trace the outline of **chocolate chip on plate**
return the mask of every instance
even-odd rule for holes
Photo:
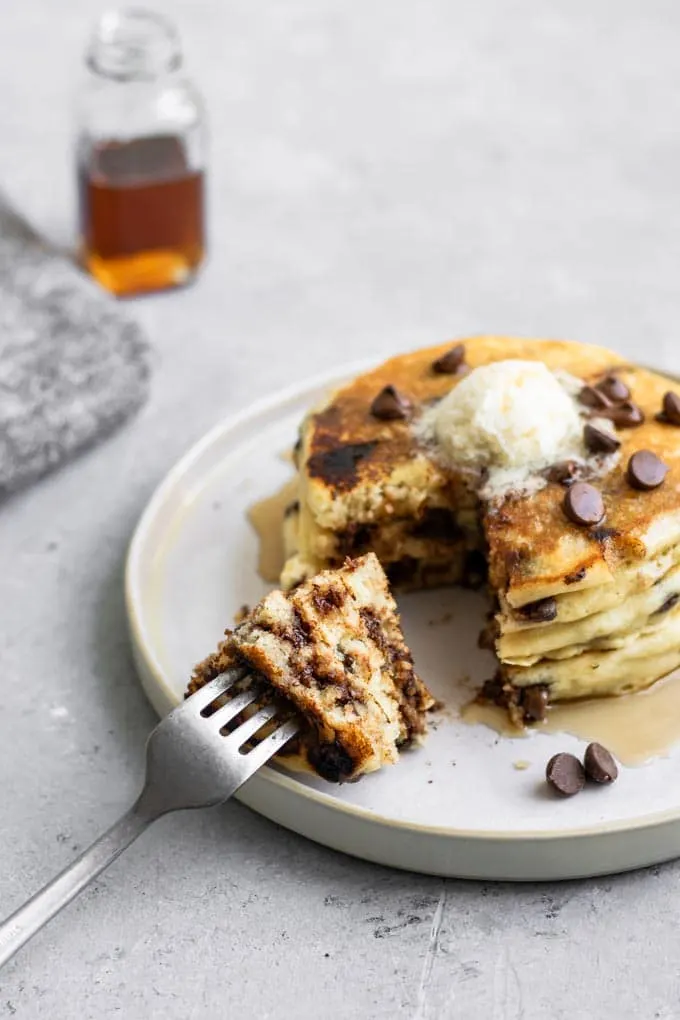
[[[644,414],[639,406],[630,401],[625,401],[623,403],[606,408],[598,412],[599,416],[609,419],[619,428],[626,428],[635,427],[644,423]]]
[[[554,620],[557,615],[557,608],[556,599],[551,596],[524,605],[518,611],[522,618],[528,621],[535,622],[548,622]]]
[[[581,791],[585,784],[585,772],[582,764],[575,756],[569,753],[562,752],[555,755],[549,760],[546,769],[546,780],[553,789],[564,796],[571,796]]]
[[[380,391],[371,404],[371,414],[380,420],[394,420],[407,418],[411,408],[411,404],[403,395],[399,393],[393,385],[388,384]]]
[[[457,344],[447,352],[435,360],[432,365],[433,371],[438,374],[458,374],[464,365],[465,357],[465,348],[463,344]]]
[[[563,501],[563,508],[566,515],[573,523],[584,526],[598,525],[605,517],[605,508],[601,493],[593,486],[584,482],[576,482],[568,488]]]
[[[621,446],[621,442],[616,436],[609,432],[597,428],[589,423],[584,426],[584,442],[587,449],[593,453],[610,453],[614,452]]]
[[[579,401],[586,406],[600,410],[612,408],[612,402],[606,394],[598,388],[594,386],[584,386],[579,393]]]
[[[667,391],[664,395],[662,403],[662,411],[660,415],[657,415],[657,419],[673,425],[680,425],[680,397],[671,391]]]
[[[605,784],[615,781],[618,775],[618,768],[615,760],[610,752],[601,744],[594,742],[588,745],[584,758],[584,766],[586,777],[597,784]]]
[[[660,486],[663,482],[669,469],[659,457],[651,451],[641,450],[633,454],[629,460],[627,470],[627,478],[630,485],[634,488],[640,490],[651,490]]]
[[[631,392],[627,385],[621,379],[615,375],[608,375],[598,383],[596,388],[614,403],[621,403],[630,399]]]

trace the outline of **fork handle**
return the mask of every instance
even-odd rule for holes
[[[34,895],[21,907],[0,924],[0,968],[37,932],[119,856],[158,816],[144,809],[140,799],[121,818],[71,864]]]

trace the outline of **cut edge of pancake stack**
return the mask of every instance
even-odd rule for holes
[[[281,580],[289,588],[324,567],[337,565],[346,556],[375,550],[394,586],[402,590],[479,581],[486,561],[495,616],[485,635],[493,644],[499,661],[497,675],[484,686],[483,696],[507,706],[516,722],[544,719],[549,702],[626,693],[643,688],[680,665],[680,402],[664,377],[634,365],[604,348],[558,341],[534,341],[500,337],[474,337],[454,346],[445,345],[396,357],[345,386],[304,420],[298,453],[299,503],[286,520],[287,563]],[[585,447],[580,456],[547,465],[535,474],[541,483],[499,493],[485,491],[489,470],[473,463],[453,464],[442,457],[423,427],[428,415],[475,369],[513,359],[542,362],[555,376],[569,378],[581,416]]]

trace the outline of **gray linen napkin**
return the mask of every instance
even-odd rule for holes
[[[149,388],[148,346],[140,327],[122,312],[116,302],[58,252],[38,238],[0,194],[0,498],[36,479],[112,431],[143,404]]]

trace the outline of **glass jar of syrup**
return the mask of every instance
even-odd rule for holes
[[[205,119],[200,98],[191,83],[179,73],[182,57],[178,36],[172,24],[159,14],[133,9],[106,13],[96,27],[87,54],[89,81],[81,96],[77,148],[81,261],[103,286],[117,295],[129,295],[185,284],[193,278],[204,257],[204,193]]]

